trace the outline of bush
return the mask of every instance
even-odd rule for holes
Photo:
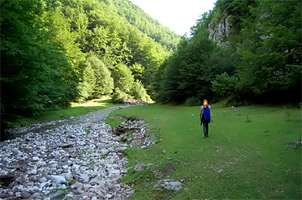
[[[131,90],[131,94],[134,98],[134,99],[149,103],[153,101],[152,100],[148,94],[147,93],[143,85],[140,81],[136,80],[138,81],[135,81]]]
[[[112,97],[112,102],[115,103],[123,103],[130,99],[134,98],[133,97],[124,92],[117,88],[116,88],[114,93]]]
[[[189,97],[191,98],[187,98],[185,102],[185,105],[190,106],[195,106],[200,105],[200,99],[196,97]]]

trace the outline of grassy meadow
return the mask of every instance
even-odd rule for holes
[[[255,106],[251,106],[234,108],[230,107],[212,106],[213,121],[210,125],[209,138],[203,139],[199,119],[199,107],[159,105],[149,105],[132,107],[113,112],[107,120],[112,126],[118,125],[122,116],[134,116],[145,119],[149,127],[149,133],[158,140],[150,149],[129,149],[126,153],[129,160],[129,169],[128,174],[123,181],[134,187],[135,193],[132,199],[142,200],[155,199],[195,200],[204,199],[302,199],[301,171],[302,165],[301,158],[301,144],[296,144],[301,138],[301,125],[302,119],[301,110],[297,108]],[[158,179],[171,178],[184,181],[184,188],[178,192],[172,192],[158,189],[154,187]],[[133,167],[138,163],[143,163],[151,165],[147,170],[140,172],[134,172]]]

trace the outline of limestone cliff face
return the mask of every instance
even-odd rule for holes
[[[226,42],[227,37],[229,36],[232,28],[231,20],[231,16],[224,15],[226,16],[222,16],[220,20],[217,22],[213,22],[209,23],[208,28],[209,35],[209,39],[215,42],[219,45],[221,45]]]

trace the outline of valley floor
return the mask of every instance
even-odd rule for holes
[[[133,199],[143,200],[172,199],[178,200],[220,199],[301,199],[302,195],[301,129],[302,115],[301,110],[296,108],[255,106],[241,107],[223,107],[216,105],[212,106],[212,116],[213,120],[210,126],[209,138],[203,139],[199,119],[199,107],[175,106],[154,104],[154,105],[135,106],[120,109],[116,106],[82,115],[65,119],[35,124],[29,127],[14,129],[15,133],[20,136],[15,139],[1,142],[0,151],[0,199],[28,198],[37,199],[102,199]],[[126,118],[131,122],[136,118],[143,119],[147,126],[147,131],[155,144],[141,148],[132,147],[120,141],[124,136],[115,136],[109,126],[116,127]],[[158,185],[168,184],[167,179],[177,191],[164,189]],[[85,113],[85,107],[81,107],[79,111]],[[124,126],[122,130],[133,130]],[[71,109],[65,111],[68,117]],[[131,137],[131,133],[126,138]]]
[[[296,108],[255,106],[241,107],[226,107],[212,106],[213,116],[213,121],[210,125],[209,138],[203,139],[199,119],[199,107],[194,107],[159,105],[148,105],[150,106],[132,107],[116,111],[106,120],[113,126],[119,125],[120,116],[133,116],[145,119],[149,125],[149,131],[158,141],[150,148],[145,150],[133,148],[126,151],[129,162],[129,168],[128,175],[123,179],[126,184],[134,187],[135,193],[132,199],[144,200],[153,199],[176,199],[180,200],[207,199],[301,199],[302,195],[301,172],[302,165],[301,158],[301,125],[302,119],[301,110]],[[183,188],[177,192],[159,189],[156,185],[160,179],[171,179],[183,182]],[[144,170],[138,171],[134,169],[137,164],[146,166]]]

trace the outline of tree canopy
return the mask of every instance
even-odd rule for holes
[[[96,98],[105,94],[111,94],[120,89],[131,97],[139,97],[138,93],[147,96],[139,99],[150,99],[147,93],[152,93],[152,83],[156,72],[174,47],[178,36],[156,22],[137,7],[127,1],[87,0],[31,0],[27,1],[5,0],[1,2],[1,14],[0,19],[1,37],[1,114],[4,119],[12,118],[16,115],[32,115],[51,108],[68,105],[70,101]],[[126,70],[130,84],[122,85],[115,77],[121,78]],[[130,20],[131,16],[135,18],[135,22]],[[123,70],[118,72],[122,65]],[[154,37],[158,34],[159,38]]]
[[[218,0],[213,10],[203,16],[192,29],[192,36],[184,37],[176,50],[161,67],[158,80],[160,84],[155,85],[159,92],[158,99],[167,102],[182,102],[193,97],[199,100],[205,98],[215,99],[230,98],[239,102],[247,101],[256,102],[296,102],[300,100],[301,84],[301,63],[302,53],[301,49],[302,39],[301,35],[302,19],[301,12],[302,2],[297,0],[287,1],[269,1],[251,0],[247,1],[229,0]]]
[[[1,118],[6,120],[17,115],[33,115],[47,109],[68,105],[70,101],[96,98],[105,94],[111,94],[117,101],[134,98],[144,101],[151,101],[151,97],[163,102],[190,102],[204,98],[215,99],[227,98],[242,102],[247,100],[268,102],[279,101],[299,101],[301,88],[301,71],[302,45],[301,30],[302,24],[301,1],[218,0],[213,10],[203,15],[191,29],[191,35],[181,38],[157,22],[128,0],[30,0],[26,1],[10,0],[2,0],[1,5],[0,20],[1,36]]]

